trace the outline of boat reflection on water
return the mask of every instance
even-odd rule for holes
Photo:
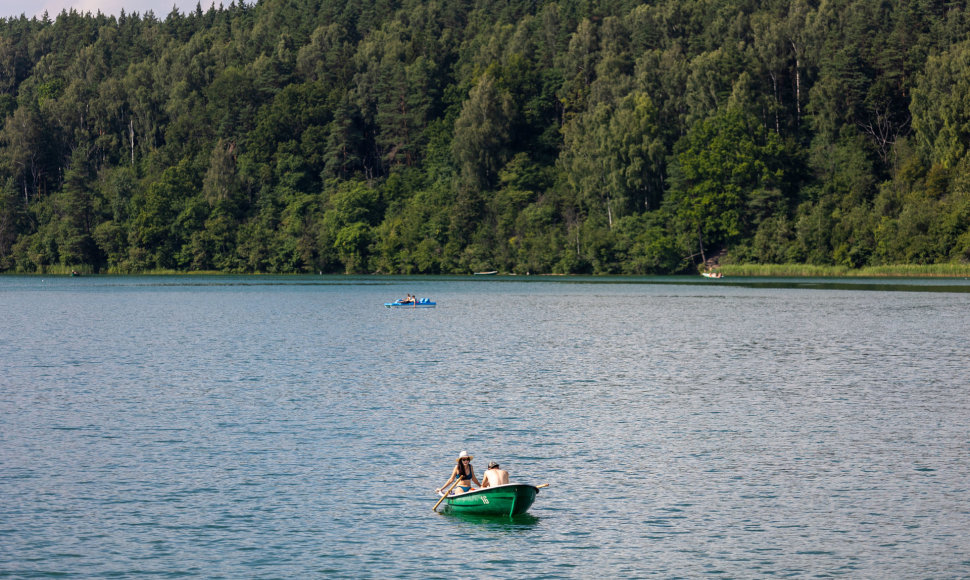
[[[511,516],[505,515],[487,515],[447,512],[440,515],[461,522],[494,529],[501,529],[511,531],[521,529],[529,529],[534,527],[540,522],[541,518],[528,513]]]

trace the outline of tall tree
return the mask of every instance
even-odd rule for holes
[[[695,252],[705,261],[710,248],[719,248],[738,240],[750,231],[751,219],[750,192],[778,189],[784,177],[779,159],[782,149],[776,135],[770,132],[765,135],[756,120],[735,109],[725,109],[714,116],[694,125],[678,146],[675,162],[672,168],[672,186],[668,202],[677,220],[677,225],[685,239],[693,239]]]
[[[49,155],[50,143],[47,136],[49,133],[39,112],[30,105],[18,107],[12,116],[7,118],[2,136],[5,147],[4,160],[8,166],[7,171],[15,178],[23,195],[25,204],[29,204],[33,194],[46,192],[46,183],[49,173]]]
[[[452,145],[452,152],[461,170],[461,175],[464,185],[476,190],[489,187],[494,183],[509,154],[507,147],[510,139],[510,122],[514,114],[513,100],[508,92],[498,87],[493,77],[486,73],[469,93],[468,99],[463,103],[461,112],[456,120]]]
[[[913,117],[913,128],[919,145],[931,161],[946,168],[955,167],[967,154],[970,149],[970,103],[966,100],[970,92],[970,40],[956,45],[939,55],[928,58],[924,72],[919,77],[913,89],[911,109]]]

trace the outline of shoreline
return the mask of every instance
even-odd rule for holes
[[[822,266],[795,264],[774,264],[768,265],[747,264],[743,265],[723,265],[717,269],[726,277],[808,278],[970,278],[970,264],[899,265],[875,266],[859,268],[851,268],[839,266]]]
[[[840,266],[821,266],[801,264],[724,264],[715,269],[726,278],[908,278],[913,279],[970,278],[970,264],[896,265],[851,268]],[[91,268],[55,266],[40,272],[20,272],[12,271],[0,272],[0,276],[75,276],[79,277],[102,276],[286,276],[302,277],[307,276],[362,277],[373,276],[406,277],[417,276],[433,278],[438,277],[473,276],[477,278],[490,278],[494,276],[480,276],[473,273],[423,274],[396,274],[376,273],[362,274],[294,272],[290,273],[154,270],[131,272],[118,272],[114,271],[94,272]],[[631,277],[678,277],[686,274],[648,275],[624,274],[586,274],[534,273],[530,275],[502,272],[497,272],[498,277],[542,278],[557,277],[587,277],[604,279]]]

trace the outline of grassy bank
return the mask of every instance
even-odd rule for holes
[[[10,271],[4,273],[11,274],[42,275],[94,275],[98,274],[105,275],[168,275],[172,276],[179,275],[218,275],[227,273],[216,271],[182,271],[170,269],[156,269],[134,272],[122,272],[111,270],[104,270],[97,272],[90,266],[83,265],[77,266],[47,265],[37,272],[31,272],[27,273]]]
[[[842,266],[821,266],[801,264],[742,264],[738,265],[724,264],[719,269],[723,275],[738,277],[970,277],[970,264],[897,265],[877,266],[856,269]]]

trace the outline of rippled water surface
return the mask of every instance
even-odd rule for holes
[[[699,283],[695,280],[255,277],[0,277],[0,577],[189,576],[229,578],[494,576],[507,578],[840,576],[855,577],[970,577],[970,294],[963,282],[901,288],[884,283]],[[541,492],[528,516],[512,520],[463,518],[433,513],[434,488],[443,484],[460,449],[473,453],[477,472],[496,459],[520,482],[552,484]],[[409,292],[438,300],[437,309],[384,309],[382,303]]]

